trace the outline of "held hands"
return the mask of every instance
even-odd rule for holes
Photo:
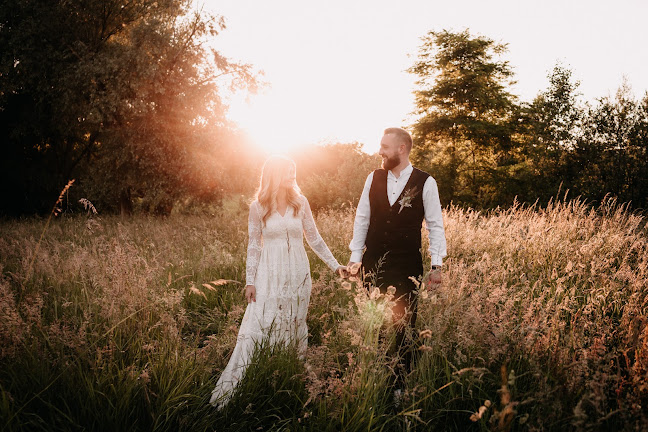
[[[344,278],[346,279],[348,276],[348,268],[345,266],[339,266],[336,270],[335,272],[339,277]]]
[[[360,262],[350,262],[345,266],[341,266],[335,271],[339,276],[345,279],[358,276],[360,272],[361,264]]]
[[[245,296],[248,302],[248,303],[255,302],[256,302],[256,289],[254,285],[247,285],[245,288]]]
[[[361,264],[360,262],[349,262],[345,268],[346,268],[346,272],[342,277],[346,279],[348,278],[357,276],[360,270]]]

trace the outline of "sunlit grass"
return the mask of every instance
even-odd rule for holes
[[[418,355],[400,406],[393,405],[391,385],[395,359],[387,353],[394,334],[389,322],[389,299],[338,281],[309,250],[314,281],[308,320],[309,349],[303,361],[292,348],[260,350],[235,396],[223,411],[216,411],[206,402],[232,351],[245,304],[240,282],[244,280],[247,214],[243,205],[231,205],[219,215],[175,215],[168,218],[64,217],[53,221],[41,239],[45,221],[37,219],[0,223],[0,424],[3,430],[389,430],[563,430],[567,429],[634,430],[648,425],[644,407],[648,405],[648,250],[643,218],[610,201],[594,209],[578,200],[554,203],[544,209],[516,207],[486,214],[455,208],[444,211],[449,252],[445,265],[443,286],[420,301],[416,335],[412,345]],[[319,213],[317,220],[319,230],[340,262],[347,262],[353,215],[352,210]]]

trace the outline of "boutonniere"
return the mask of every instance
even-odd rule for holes
[[[407,189],[404,193],[402,197],[398,202],[400,206],[398,213],[400,214],[401,211],[406,207],[412,207],[411,203],[417,192],[415,187],[413,188]]]

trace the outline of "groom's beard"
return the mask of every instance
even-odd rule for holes
[[[390,170],[394,168],[399,165],[401,161],[398,155],[395,156],[391,158],[385,156],[382,160],[382,165],[381,163],[382,168],[386,170]]]

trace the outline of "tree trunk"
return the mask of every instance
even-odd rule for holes
[[[130,188],[126,188],[121,190],[119,201],[120,213],[122,217],[131,216],[133,213],[133,209],[131,197],[131,193]]]

